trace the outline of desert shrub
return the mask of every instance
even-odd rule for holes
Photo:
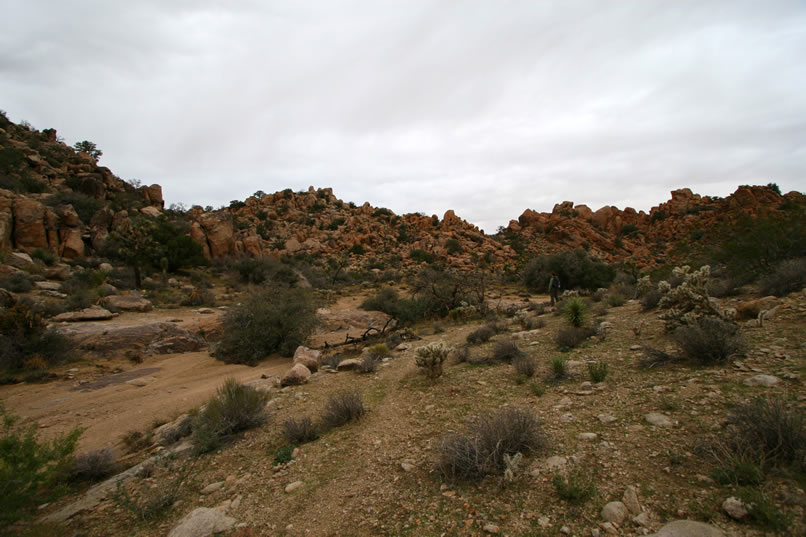
[[[703,317],[695,325],[681,326],[674,332],[674,339],[685,356],[692,361],[706,365],[715,364],[724,362],[734,355],[744,352],[745,344],[737,325],[714,317]]]
[[[722,278],[716,279],[710,281],[707,288],[710,296],[720,298],[735,296],[741,293],[740,288],[742,284],[741,279],[731,278]]]
[[[746,487],[739,490],[739,498],[745,505],[749,506],[748,521],[760,528],[782,534],[789,528],[792,522],[791,516],[782,512],[776,507],[775,503],[760,490],[755,488]]]
[[[588,364],[588,371],[592,381],[596,383],[602,382],[606,379],[608,372],[608,367],[607,363],[603,362],[592,362]]]
[[[203,410],[199,412],[194,421],[192,439],[196,453],[204,453],[212,450],[219,446],[222,439],[238,432],[261,425],[267,420],[266,405],[269,397],[266,392],[239,383],[230,377],[217,391],[217,394],[208,400]]]
[[[799,291],[806,286],[806,258],[800,258],[784,261],[776,266],[772,272],[762,277],[759,282],[759,286],[762,296],[774,295],[780,297],[786,296],[790,293]]]
[[[545,393],[545,386],[535,381],[530,384],[529,388],[531,392],[538,397],[542,397]]]
[[[801,471],[806,470],[806,414],[796,407],[789,407],[784,400],[777,398],[768,398],[758,397],[733,409],[728,418],[727,443],[735,453],[749,453],[762,467],[789,466]]]
[[[512,363],[517,375],[524,378],[530,378],[535,375],[537,368],[537,363],[535,357],[523,354],[520,354],[513,359]]]
[[[3,288],[15,293],[24,293],[32,290],[34,286],[30,277],[22,272],[16,272],[8,275],[0,280],[0,288]]]
[[[275,451],[273,461],[275,465],[279,465],[286,464],[290,462],[294,459],[293,454],[296,445],[290,444],[286,445],[282,446]]]
[[[360,307],[369,311],[380,311],[404,323],[411,323],[426,318],[427,314],[427,306],[421,299],[415,298],[408,299],[400,297],[396,290],[390,287],[384,287],[375,295],[364,300]]]
[[[26,361],[34,357],[39,357],[46,365],[52,365],[71,358],[73,345],[69,339],[55,330],[48,330],[41,314],[33,312],[25,302],[16,305],[0,313],[0,369],[19,369],[24,367]]]
[[[71,191],[65,192],[57,192],[48,197],[46,204],[50,206],[65,205],[71,205],[77,214],[81,222],[88,225],[93,215],[103,207],[103,202],[78,192]]]
[[[73,472],[73,476],[78,479],[92,481],[98,481],[107,477],[115,472],[117,468],[117,462],[115,454],[111,449],[105,448],[86,452],[76,457]]]
[[[323,425],[327,428],[336,428],[361,419],[366,413],[362,398],[359,392],[355,391],[346,391],[333,394],[331,394],[326,403],[321,418]]]
[[[386,357],[391,353],[387,345],[383,343],[379,343],[374,345],[369,348],[369,354],[377,359],[382,359]]]
[[[535,303],[530,302],[528,306],[528,310],[534,313],[539,316],[545,314],[546,310],[550,305],[550,303],[544,302],[538,302],[540,303],[534,302]]]
[[[291,268],[276,260],[270,257],[260,257],[256,258],[244,258],[237,261],[233,267],[242,283],[261,284],[268,281],[279,285],[292,286],[297,283],[298,277]]]
[[[470,351],[469,346],[466,344],[454,347],[452,354],[454,358],[457,363],[465,363],[469,361],[470,357]]]
[[[652,288],[642,295],[639,300],[642,307],[643,311],[649,311],[656,308],[662,297],[662,293],[656,288]]]
[[[288,419],[283,422],[283,437],[291,444],[298,445],[310,442],[316,440],[319,436],[313,421],[308,417],[303,417],[298,419],[294,418]]]
[[[552,357],[550,364],[551,366],[551,379],[556,380],[561,380],[566,378],[569,376],[568,363],[567,359],[561,356]]]
[[[584,302],[584,301],[576,297],[572,297],[565,301],[563,309],[565,317],[572,326],[577,327],[582,327],[585,321],[587,313],[587,307]]]
[[[566,350],[578,347],[589,338],[595,334],[595,331],[589,327],[575,327],[560,327],[555,337],[555,342],[560,350]]]
[[[607,300],[609,306],[614,307],[618,307],[622,306],[626,303],[626,299],[622,294],[618,293],[609,293]]]
[[[569,289],[577,288],[591,290],[609,287],[616,275],[615,269],[607,265],[598,259],[590,256],[584,249],[574,251],[565,251],[549,256],[540,256],[529,262],[523,270],[522,277],[524,283],[530,292],[546,293],[549,280],[552,273],[557,273],[564,288]]]
[[[35,423],[26,428],[16,426],[17,418],[6,413],[4,407],[0,404],[0,418],[2,422],[0,432],[0,509],[0,528],[4,528],[18,520],[29,517],[33,513],[35,506],[55,498],[64,491],[64,484],[73,466],[74,460],[73,455],[81,430],[77,429],[48,441],[40,440],[37,436],[37,429]]]
[[[418,367],[424,370],[427,377],[431,379],[435,379],[442,375],[443,367],[443,363],[448,357],[451,350],[448,346],[440,342],[434,342],[417,348],[415,352],[415,362]]]
[[[33,259],[37,259],[41,261],[46,265],[51,266],[56,262],[57,258],[50,250],[42,248],[36,248],[30,254]]]
[[[377,372],[379,365],[379,360],[374,355],[370,354],[366,354],[362,359],[359,365],[357,366],[356,371],[361,374],[369,374]]]
[[[202,288],[195,288],[189,293],[185,299],[180,302],[182,306],[198,307],[202,306],[209,307],[216,307],[216,298],[213,292],[208,289]]]
[[[441,322],[435,320],[432,324],[433,334],[440,334],[445,332],[444,326],[443,326]]]
[[[530,410],[512,407],[507,407],[493,413],[484,415],[472,422],[465,434],[450,434],[443,438],[438,449],[437,469],[449,480],[472,480],[479,479],[485,475],[503,473],[505,466],[505,456],[513,456],[518,453],[527,455],[545,448],[548,442],[539,421]]]
[[[564,476],[559,474],[555,475],[552,482],[560,497],[567,502],[574,504],[582,504],[594,497],[596,491],[593,476],[589,474],[579,471],[572,472]]]
[[[255,293],[243,304],[230,310],[224,317],[224,334],[215,351],[214,357],[229,363],[240,363],[254,365],[271,353],[278,352],[284,356],[292,356],[297,347],[303,344],[316,325],[315,307],[304,289],[263,289]]]
[[[501,340],[503,341],[498,341],[493,345],[492,358],[497,361],[501,361],[509,363],[514,362],[512,361],[523,354],[516,344],[511,340]]]
[[[127,488],[122,480],[117,482],[115,491],[110,496],[114,502],[140,522],[157,519],[166,514],[170,507],[174,505],[181,496],[186,483],[193,474],[194,461],[180,460],[175,455],[159,456],[152,469],[152,473],[164,477],[160,481],[158,486],[153,485],[153,480],[132,480]]]
[[[148,448],[154,443],[152,431],[150,429],[144,433],[144,432],[133,430],[126,433],[121,437],[121,440],[126,447],[129,453],[133,453]]]
[[[496,334],[495,330],[488,325],[484,325],[473,331],[466,336],[466,341],[471,344],[478,344],[486,342]]]

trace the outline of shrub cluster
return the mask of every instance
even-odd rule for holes
[[[772,272],[762,277],[759,282],[761,294],[765,296],[772,295],[780,297],[788,295],[790,293],[799,291],[806,286],[806,258],[798,258],[784,261],[777,265]]]
[[[75,478],[90,481],[98,481],[107,477],[115,472],[117,468],[117,462],[115,454],[111,449],[105,448],[86,452],[76,457],[75,461],[73,474]]]
[[[55,364],[70,358],[73,346],[70,340],[57,331],[47,329],[41,314],[35,313],[24,303],[20,303],[0,313],[0,370],[22,369],[27,367],[36,369]]]
[[[605,288],[609,287],[616,275],[615,269],[596,258],[592,257],[584,250],[565,251],[549,256],[541,256],[534,259],[527,264],[523,271],[522,276],[523,281],[529,291],[537,293],[546,293],[548,284],[552,273],[557,273],[564,288],[569,289],[579,288],[593,291],[599,288]]]
[[[675,332],[673,338],[686,358],[700,364],[707,365],[722,363],[726,361],[732,356],[744,352],[746,346],[737,325],[714,317],[703,317],[694,325],[680,326]]]
[[[521,354],[514,358],[512,363],[517,375],[523,378],[530,378],[535,375],[537,368],[537,363],[535,357],[524,354]]]
[[[511,363],[515,360],[523,355],[522,351],[518,347],[516,343],[509,339],[500,341],[496,341],[493,347],[492,356],[493,360]]]
[[[355,391],[344,391],[335,394],[331,394],[326,404],[322,414],[322,426],[328,429],[342,426],[354,421],[360,420],[366,413],[366,409],[363,404],[363,400],[359,392]]]
[[[577,347],[595,334],[595,330],[590,327],[572,327],[561,327],[558,331],[555,337],[555,342],[558,348],[562,350],[572,349]]]
[[[316,325],[315,306],[304,289],[262,289],[250,297],[245,303],[229,311],[224,318],[224,334],[215,351],[214,357],[229,363],[239,363],[254,365],[271,353],[278,352],[284,356],[292,356],[297,347],[303,344]]]
[[[472,480],[479,479],[488,474],[501,474],[506,467],[505,456],[513,456],[518,453],[527,455],[545,448],[548,444],[540,422],[530,410],[512,407],[507,407],[493,413],[484,415],[473,422],[465,434],[450,434],[443,438],[438,449],[437,469],[449,480]]]
[[[289,444],[296,445],[307,443],[318,439],[319,435],[313,421],[308,417],[303,417],[298,419],[292,418],[284,421],[283,426],[283,433],[284,437]]]

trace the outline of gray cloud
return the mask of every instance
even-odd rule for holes
[[[91,138],[104,150],[103,162],[122,177],[162,184],[167,200],[218,206],[260,191],[330,185],[342,199],[389,207],[397,212],[420,211],[439,214],[450,208],[490,233],[527,208],[546,211],[559,201],[646,209],[666,199],[671,188],[688,187],[703,194],[726,195],[740,184],[776,182],[785,190],[806,190],[806,71],[800,58],[806,47],[806,10],[801,2],[598,2],[370,1],[308,2],[72,2],[8,0],[0,26],[0,104],[14,120],[26,119],[39,128],[55,127],[68,142]]]

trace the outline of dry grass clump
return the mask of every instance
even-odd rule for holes
[[[761,278],[759,282],[760,290],[763,296],[770,295],[781,297],[785,296],[793,292],[799,291],[806,286],[806,257],[784,261],[778,265],[774,271]]]
[[[608,372],[608,366],[606,362],[596,361],[598,362],[594,362],[588,363],[588,369],[590,377],[593,382],[598,383],[602,382],[606,379]]]
[[[547,445],[547,440],[539,421],[530,410],[512,407],[508,407],[492,413],[482,416],[473,422],[465,434],[451,433],[443,439],[438,450],[437,468],[448,480],[475,480],[489,474],[502,474],[506,466],[505,455],[510,457],[518,453],[529,454],[544,449]]]
[[[555,337],[555,342],[560,350],[565,350],[575,348],[582,344],[582,343],[595,334],[595,330],[589,327],[575,327],[561,327],[558,331]]]
[[[194,421],[192,438],[195,453],[205,453],[218,447],[224,438],[235,433],[255,427],[266,422],[268,416],[265,407],[269,397],[268,393],[240,383],[230,377],[199,413]]]
[[[356,371],[361,374],[369,374],[374,373],[378,370],[379,364],[379,360],[372,354],[365,354],[360,364],[357,366]]]
[[[294,418],[285,420],[283,424],[283,436],[289,444],[298,445],[310,442],[316,440],[319,436],[316,428],[312,420],[308,417],[303,417],[298,419]]]
[[[321,420],[324,427],[329,429],[339,427],[360,419],[364,416],[366,412],[361,395],[358,391],[346,391],[333,394],[331,394],[323,410]]]
[[[523,378],[532,378],[536,374],[537,368],[537,362],[534,357],[525,354],[521,354],[513,359],[512,363],[517,375]]]
[[[728,445],[736,452],[751,452],[763,466],[785,466],[790,465],[800,470],[806,469],[806,416],[803,411],[795,407],[790,407],[780,398],[767,398],[759,397],[737,406],[731,413],[728,419],[729,429]]]
[[[108,448],[94,450],[84,453],[76,457],[75,461],[73,474],[75,478],[90,481],[98,481],[113,474],[117,468],[117,460],[114,452]]]
[[[471,344],[479,344],[484,343],[488,341],[496,334],[496,330],[488,324],[478,328],[467,335],[466,341]]]

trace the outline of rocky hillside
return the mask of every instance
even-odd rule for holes
[[[13,249],[29,252],[39,248],[47,249],[68,260],[83,257],[100,247],[110,231],[118,229],[129,216],[129,211],[138,211],[151,216],[158,216],[163,206],[162,191],[159,185],[137,187],[118,178],[106,167],[99,166],[89,153],[76,152],[61,141],[53,128],[37,131],[25,125],[15,125],[0,113],[0,251]]]
[[[551,253],[568,248],[584,248],[607,262],[634,261],[640,268],[664,263],[674,245],[748,216],[775,213],[790,204],[806,205],[806,197],[796,191],[782,196],[775,188],[743,186],[726,198],[700,196],[685,188],[672,192],[672,199],[646,212],[607,206],[595,211],[568,201],[556,205],[551,213],[539,213],[529,209],[496,235],[490,237],[449,210],[442,217],[419,214],[396,215],[389,209],[343,202],[328,187],[298,192],[289,189],[269,195],[259,191],[245,200],[217,210],[195,206],[188,211],[170,210],[171,217],[185,220],[191,237],[203,247],[205,257],[250,256],[297,256],[380,270],[387,266],[411,267],[436,260],[463,271],[483,263],[500,268],[514,266],[531,255]],[[20,250],[29,253],[40,247],[69,260],[98,253],[110,232],[125,227],[129,219],[137,215],[156,217],[165,212],[161,186],[141,186],[118,179],[107,167],[98,166],[92,155],[64,145],[53,128],[39,132],[26,125],[15,125],[0,113],[0,250]]]
[[[569,201],[555,205],[551,213],[538,213],[528,208],[518,219],[510,222],[503,234],[519,242],[529,253],[540,254],[566,249],[584,248],[607,262],[621,262],[629,260],[641,267],[663,264],[677,242],[698,241],[704,234],[725,231],[743,218],[780,213],[793,204],[806,206],[806,196],[796,191],[783,195],[770,186],[740,186],[734,193],[725,198],[697,195],[687,188],[672,191],[670,200],[653,208],[647,213],[628,207],[623,210],[613,206],[606,206],[594,211],[584,205],[575,205]]]

